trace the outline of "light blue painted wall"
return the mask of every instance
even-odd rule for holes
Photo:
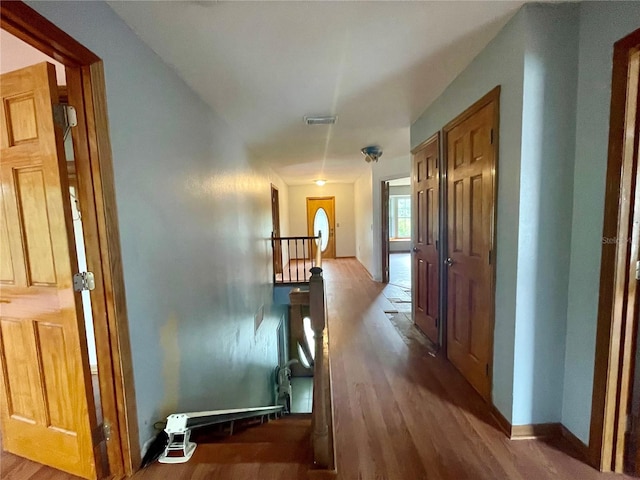
[[[412,126],[411,145],[418,145],[496,84],[502,84],[499,170],[496,317],[493,399],[497,407],[514,425],[561,421],[582,440],[588,442],[592,387],[608,127],[612,43],[640,26],[640,2],[587,2],[579,4],[533,4],[525,6],[485,49]],[[517,235],[511,230],[517,224]]]
[[[599,284],[606,167],[607,158],[613,43],[640,27],[640,2],[585,2],[580,4],[579,67],[576,125],[576,147],[571,252],[565,366],[565,380],[562,421],[565,426],[584,442],[588,442],[590,421]]]
[[[141,443],[153,434],[152,424],[171,412],[271,404],[270,373],[278,361],[275,328],[283,312],[272,304],[270,261],[270,181],[281,182],[252,163],[241,142],[215,112],[211,111],[160,58],[137,37],[104,2],[30,2],[31,6],[104,59],[118,211]],[[265,320],[254,334],[254,313],[264,304]]]
[[[413,148],[431,136],[473,103],[498,85],[501,85],[500,110],[499,178],[498,182],[496,311],[494,340],[493,401],[498,410],[511,422],[512,416],[516,295],[516,271],[518,240],[517,226],[519,221],[520,171],[524,57],[524,48],[526,21],[524,13],[520,11],[411,127],[411,144]]]
[[[578,4],[532,4],[525,7],[525,41],[520,190],[517,278],[513,413],[512,425],[559,422],[561,418],[564,355],[571,232],[578,41]],[[509,181],[501,171],[501,181]]]

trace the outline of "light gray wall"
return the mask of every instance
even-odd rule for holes
[[[279,180],[253,163],[233,131],[187,87],[185,83],[102,2],[29,2],[31,6],[104,59],[117,200],[141,443],[154,434],[152,424],[173,412],[271,404],[270,374],[277,361],[275,325],[283,313],[272,305],[270,246],[268,239],[271,229],[270,182]],[[254,314],[263,304],[265,319],[259,330],[254,333]]]
[[[358,178],[354,184],[354,207],[355,227],[356,257],[371,275],[373,270],[373,214],[372,191],[372,172],[369,170]]]
[[[580,4],[579,60],[578,72],[575,175],[574,179],[571,254],[566,345],[564,397],[562,415],[562,423],[584,442],[588,442],[591,407],[599,285],[605,184],[608,141],[613,43],[640,27],[640,2],[585,2]]]
[[[525,15],[521,10],[411,127],[411,148],[415,147],[427,139],[497,85],[501,85],[500,108],[500,135],[498,169],[499,173],[497,208],[497,256],[496,309],[494,343],[493,387],[493,403],[508,420],[512,421],[516,288],[518,249],[518,233],[514,227],[519,222],[520,170],[524,68],[524,47],[526,27]]]
[[[526,21],[520,189],[520,203],[518,245],[513,415],[512,423],[516,425],[560,422],[561,416],[564,354],[571,231],[578,41],[578,4],[530,4],[523,9]],[[512,181],[502,175],[500,181]]]

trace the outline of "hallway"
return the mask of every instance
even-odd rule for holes
[[[402,338],[384,313],[391,306],[384,294],[398,287],[373,282],[357,259],[348,258],[323,262],[328,307],[336,433],[338,478],[344,480],[504,480],[566,480],[629,479],[633,477],[600,473],[576,458],[569,446],[562,441],[510,440],[499,430],[486,405],[445,359],[431,356],[419,342]],[[246,479],[287,480],[306,478],[306,466],[284,454],[265,462],[264,456],[244,459],[238,454],[219,458],[216,444],[203,444],[193,461],[180,465],[155,465],[134,475],[134,479],[159,479],[190,478],[236,480]],[[52,480],[73,480],[77,478],[28,461],[4,452],[0,458],[0,479],[27,480],[45,478]]]
[[[631,477],[601,473],[575,458],[565,442],[527,440],[511,441],[499,430],[486,405],[446,360],[429,356],[421,345],[404,343],[383,312],[390,307],[383,293],[384,289],[393,287],[371,281],[362,265],[356,259],[327,260],[323,264],[329,316],[338,467],[339,478],[347,480],[368,479],[398,480],[415,479],[495,480],[500,479],[537,480],[627,478]]]

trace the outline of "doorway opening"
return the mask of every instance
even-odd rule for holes
[[[4,29],[0,29],[0,42],[2,46],[2,56],[0,62],[0,74],[5,74],[46,61],[55,66],[59,100],[59,104],[68,105],[68,96],[65,69],[64,65],[11,34]],[[63,140],[69,187],[69,199],[73,224],[76,255],[79,272],[88,272],[81,213],[79,203],[79,197],[73,141],[71,129],[65,131]],[[91,302],[89,291],[82,291],[81,296],[82,308],[91,377],[90,387],[92,388],[98,422],[102,423],[102,414],[100,403],[97,356]]]
[[[280,223],[280,210],[279,191],[272,183],[271,188],[271,198],[272,220],[272,238],[281,238]],[[273,245],[274,250],[273,255],[273,260],[274,276],[283,273],[283,255],[281,242],[274,242]]]
[[[401,288],[410,294],[412,289],[411,266],[411,186],[410,177],[406,177],[386,181],[388,189],[384,187],[383,191],[388,191],[388,197],[386,201],[386,208],[382,212],[388,212],[386,221],[387,233],[385,240],[388,245],[388,275],[387,282]]]
[[[72,270],[41,287],[57,286],[65,300],[69,328],[33,320],[33,326],[41,333],[36,338],[41,346],[47,341],[50,355],[56,355],[56,338],[62,348],[67,342],[79,344],[77,361],[58,355],[76,374],[73,378],[57,373],[48,377],[46,372],[41,373],[41,383],[32,382],[33,392],[46,391],[45,399],[70,397],[66,382],[74,382],[76,396],[91,407],[75,410],[75,416],[87,414],[90,431],[83,433],[82,443],[89,453],[80,455],[73,467],[64,468],[55,462],[66,457],[54,447],[47,449],[48,462],[38,458],[39,463],[76,473],[86,478],[119,478],[133,473],[140,461],[134,391],[125,302],[106,107],[103,66],[100,59],[46,19],[22,2],[3,2],[0,6],[2,36],[9,34],[45,57],[33,63],[46,62],[21,71],[29,82],[31,72],[41,72],[46,86],[46,102],[30,103],[29,96],[6,94],[17,107],[10,113],[32,121],[31,125],[47,125],[49,144],[60,146],[43,164],[23,169],[18,151],[12,164],[2,165],[9,178],[17,178],[10,170],[22,169],[25,185],[33,187],[32,192],[20,192],[21,200],[28,199],[33,222],[41,219],[40,226],[47,227],[47,217],[36,213],[53,209],[60,214],[56,232],[67,231],[60,238],[67,236],[69,247],[66,255]],[[76,266],[93,273],[95,289],[73,294],[72,278]],[[54,127],[52,111],[67,113],[64,103],[75,106],[77,125],[69,130],[67,122]],[[11,243],[3,236],[3,246],[9,245],[19,259],[19,231],[12,226]],[[14,211],[16,203],[12,190],[3,190],[4,200]],[[61,73],[56,77],[65,79],[65,88],[55,88],[55,65]],[[63,252],[56,239],[56,265],[67,263],[58,253]],[[28,319],[6,324],[28,329]],[[39,137],[37,129],[36,134],[19,139],[25,145]],[[39,202],[45,189],[47,203],[44,211]],[[6,290],[18,299],[21,294],[16,288]],[[90,284],[83,281],[76,284],[77,292]],[[37,183],[37,175],[45,175],[47,184]],[[4,435],[3,449],[11,442],[10,435]],[[7,151],[19,142],[2,143]],[[3,123],[3,137],[12,129]],[[7,402],[2,402],[4,419],[7,414]],[[27,358],[29,350],[25,348],[18,354]],[[16,92],[28,92],[28,88],[20,85]],[[74,298],[75,308],[68,307],[70,298]],[[45,99],[44,94],[36,93],[38,99]],[[11,394],[3,387],[2,396]],[[3,37],[3,63],[6,58]],[[41,437],[33,445],[46,441]],[[28,267],[33,269],[33,256]],[[23,121],[20,128],[30,125]],[[14,120],[5,114],[7,122]]]

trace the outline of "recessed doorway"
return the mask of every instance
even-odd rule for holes
[[[411,267],[411,190],[410,176],[384,182],[388,186],[384,190],[388,192],[385,199],[387,215],[384,222],[387,229],[384,240],[387,245],[388,264],[388,283],[395,285],[410,293],[412,288]]]

